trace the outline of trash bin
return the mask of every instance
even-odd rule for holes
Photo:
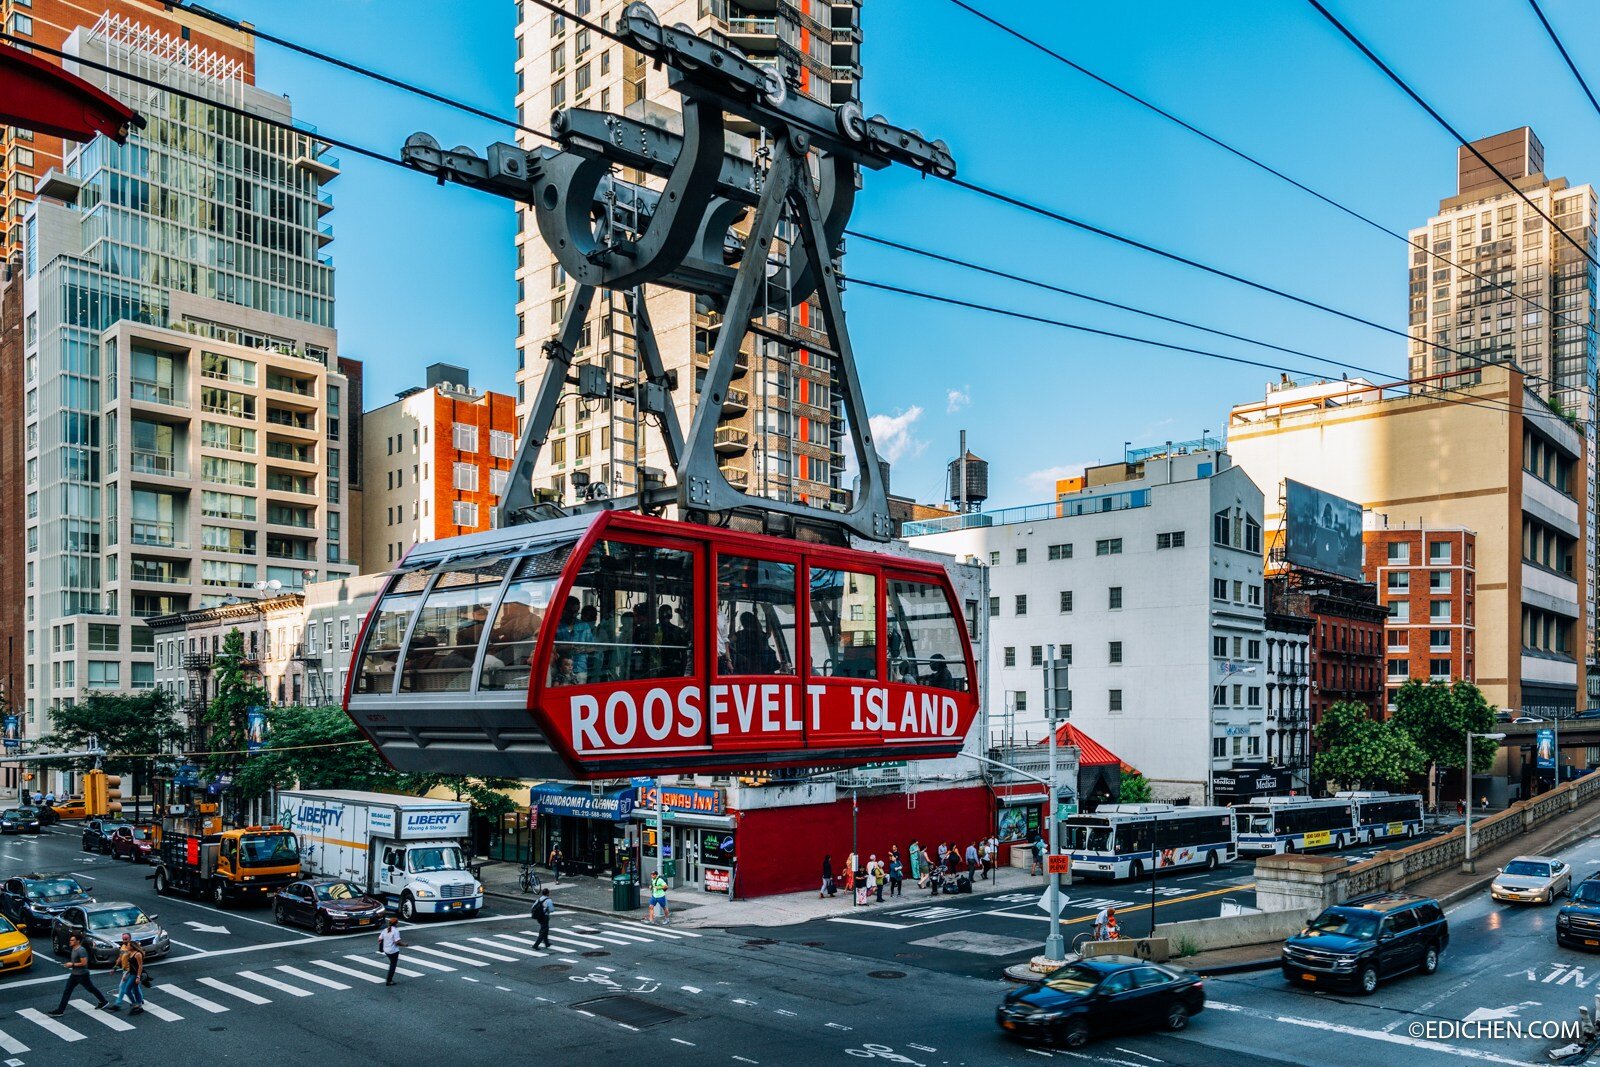
[[[613,910],[619,912],[637,910],[639,906],[639,884],[635,876],[631,874],[621,874],[613,877]]]

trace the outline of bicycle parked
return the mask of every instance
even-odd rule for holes
[[[519,886],[522,892],[537,895],[542,889],[542,881],[536,872],[532,862],[522,864],[519,871]]]

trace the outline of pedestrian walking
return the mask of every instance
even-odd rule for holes
[[[941,842],[937,848],[937,859],[940,866],[945,866],[948,854],[950,849],[947,843]]]
[[[991,839],[985,839],[980,846],[980,857],[982,868],[982,876],[984,880],[989,880],[991,875],[994,870],[996,849]]]
[[[669,925],[670,914],[667,899],[667,883],[658,872],[652,872],[650,887],[651,891],[649,910],[649,922],[654,926],[658,910],[660,915],[662,925]]]
[[[834,883],[834,875],[831,860],[831,854],[825,854],[822,864],[821,879],[821,886],[819,892],[819,899],[831,895],[835,892]]]
[[[46,794],[45,801],[49,806],[54,806],[56,801],[56,796],[53,790]]]
[[[902,888],[904,877],[904,870],[902,862],[898,856],[891,854],[888,871],[890,894],[893,898],[902,895]]]
[[[126,999],[130,1004],[130,1015],[139,1015],[144,1013],[144,1000],[142,988],[144,958],[142,950],[132,939],[131,935],[124,933],[121,937],[118,959],[114,965],[115,969],[122,972],[115,1003],[119,1005]]]
[[[980,869],[980,856],[979,851],[975,842],[970,842],[966,848],[965,853],[965,861],[968,872],[975,873]]]
[[[545,948],[550,948],[549,932],[550,920],[553,913],[553,902],[550,898],[548,889],[541,889],[539,898],[535,900],[532,909],[532,917],[538,924],[539,932],[533,944],[534,949],[540,948],[542,943]]]
[[[82,945],[77,934],[69,936],[69,956],[63,965],[68,971],[68,979],[57,1008],[47,1013],[55,1018],[63,1015],[73,992],[79,985],[88,990],[97,1000],[99,1009],[111,1012],[119,1011],[117,1005],[110,1003],[92,981],[89,971],[89,954]]]
[[[1033,860],[1029,874],[1042,875],[1045,864],[1045,857],[1049,847],[1042,836],[1035,840],[1033,847]]]
[[[43,795],[40,791],[36,790],[33,793],[32,798],[33,806],[37,807],[42,806],[44,800]]]
[[[879,861],[875,854],[870,854],[867,870],[869,887],[875,891],[877,903],[883,903],[883,891],[886,880],[883,862]]]
[[[553,880],[558,883],[561,878],[561,870],[564,860],[564,856],[561,849],[557,845],[552,847],[548,857],[548,865],[551,869],[553,873]]]
[[[386,958],[388,967],[385,985],[391,986],[395,985],[394,979],[399,961],[401,948],[407,945],[402,939],[397,917],[390,917],[386,926],[380,932],[378,940],[379,950]]]
[[[1465,806],[1464,801],[1458,799],[1456,807],[1457,807],[1457,813],[1458,817],[1464,817],[1465,811]]]
[[[919,884],[924,866],[924,853],[918,839],[913,839],[909,848],[908,857],[910,877]]]

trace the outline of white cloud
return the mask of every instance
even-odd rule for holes
[[[918,456],[927,448],[928,442],[915,436],[913,431],[924,410],[919,406],[912,406],[892,415],[871,415],[869,422],[879,456],[892,463]]]
[[[1030,492],[1048,498],[1054,495],[1055,484],[1058,480],[1083,475],[1087,463],[1078,463],[1048,467],[1028,473],[1022,478]]]
[[[970,386],[964,386],[958,389],[951,388],[947,392],[947,413],[953,414],[971,404]]]

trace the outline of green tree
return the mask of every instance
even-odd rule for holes
[[[261,796],[275,788],[340,788],[376,791],[398,791],[403,777],[389,768],[340,707],[283,706],[267,709],[267,736],[262,748],[247,758],[234,777],[234,788],[241,796]]]
[[[1423,754],[1410,737],[1391,723],[1373,719],[1368,708],[1359,702],[1341,701],[1325,710],[1315,730],[1318,752],[1313,763],[1316,780],[1334,783],[1343,788],[1391,787],[1401,785],[1424,765]]]
[[[1126,774],[1121,778],[1119,796],[1119,803],[1149,803],[1152,797],[1150,784],[1143,774],[1136,773]]]
[[[1408,735],[1423,754],[1428,766],[1430,784],[1434,779],[1434,768],[1463,769],[1466,761],[1466,733],[1493,732],[1496,713],[1476,686],[1462,680],[1446,687],[1443,683],[1409,680],[1395,694],[1395,710],[1390,720],[1397,729]],[[1473,773],[1485,773],[1492,769],[1498,744],[1490,739],[1476,739],[1473,746]]]
[[[265,707],[269,701],[268,693],[260,683],[258,674],[245,666],[247,661],[243,634],[235,627],[224,637],[221,649],[213,659],[215,686],[214,695],[202,718],[209,727],[209,748],[215,753],[206,761],[209,774],[232,773],[242,767],[247,740],[247,719],[249,710]]]
[[[131,694],[91,692],[73,705],[58,704],[49,710],[52,727],[50,743],[55,752],[86,749],[91,738],[95,738],[106,755],[101,765],[108,773],[129,776],[129,796],[146,793],[157,755],[182,741],[185,730],[176,713],[173,697],[163,689],[155,689]],[[94,760],[82,758],[69,761],[77,770],[93,768]]]

